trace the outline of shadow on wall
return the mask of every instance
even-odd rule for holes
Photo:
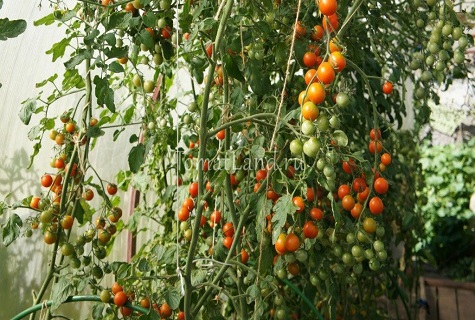
[[[40,174],[35,169],[34,163],[30,169],[26,169],[28,166],[30,161],[29,154],[25,149],[20,149],[15,152],[11,158],[0,158],[0,198],[2,201],[7,194],[11,193],[12,197],[9,202],[14,201],[18,201],[25,197],[29,196],[33,193],[37,195],[41,194],[40,181]]]
[[[33,299],[32,293],[39,291],[48,267],[51,247],[45,245],[40,231],[36,230],[29,239],[22,235],[7,248],[0,241],[0,282],[2,289],[0,293],[0,300],[3,306],[0,310],[0,319],[8,319],[25,309],[31,306]],[[0,158],[0,200],[4,200],[5,196],[11,192],[12,196],[6,202],[13,203],[31,195],[40,195],[42,191],[40,185],[41,173],[34,169],[34,164],[27,170],[30,161],[28,152],[24,149],[19,149],[10,157]],[[33,211],[26,209],[19,209],[14,212],[24,219],[33,214]],[[4,222],[11,212],[6,212],[0,218],[0,223]],[[44,296],[49,298],[49,292]],[[73,309],[77,307],[69,306]]]

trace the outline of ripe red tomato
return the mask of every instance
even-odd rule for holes
[[[190,184],[189,189],[189,193],[192,198],[196,198],[198,195],[198,182],[194,182]]]
[[[370,134],[370,139],[373,140],[381,140],[381,131],[380,129],[374,130],[376,129],[371,129]]]
[[[350,158],[348,161],[343,161],[342,166],[343,171],[347,173],[347,174],[351,174],[357,169],[356,164],[354,160]]]
[[[290,252],[294,252],[298,250],[300,247],[300,240],[298,236],[293,233],[291,233],[286,236],[285,245],[286,250]]]
[[[315,52],[306,52],[303,57],[303,63],[306,67],[311,68],[315,66],[317,62],[317,54],[316,56]]]
[[[355,205],[355,201],[353,197],[353,196],[349,195],[345,195],[342,199],[342,206],[345,210],[350,211],[352,210]]]
[[[367,186],[366,181],[362,178],[355,178],[353,182],[352,187],[354,191],[360,193],[358,192],[363,192],[366,188]]]
[[[388,183],[386,179],[382,177],[380,177],[376,179],[374,183],[374,189],[377,193],[381,194],[385,194],[388,190],[389,186]]]
[[[345,196],[350,194],[351,190],[349,186],[345,184],[343,185],[341,185],[338,189],[338,195],[339,199],[343,199]]]
[[[243,264],[247,264],[247,263],[249,259],[249,253],[244,249],[242,249],[241,252],[241,261]]]
[[[186,221],[190,217],[190,213],[187,207],[182,206],[179,211],[177,216],[179,221]]]
[[[286,245],[286,234],[282,233],[281,233],[278,238],[274,246],[275,246],[275,249],[279,255],[285,254],[287,252]]]
[[[310,210],[310,216],[314,219],[318,221],[322,220],[324,215],[322,210],[318,208],[315,207]]]
[[[118,293],[119,292],[123,291],[123,287],[116,282],[114,282],[111,288],[111,290],[114,295]]]
[[[109,195],[115,195],[117,193],[118,189],[116,184],[110,183],[109,183],[106,188],[107,191]]]
[[[307,187],[306,198],[307,201],[309,202],[313,202],[315,199],[315,192],[313,188],[311,187]]]
[[[392,160],[391,155],[389,153],[385,153],[381,155],[381,163],[385,165],[385,166],[389,166],[391,164]]]
[[[223,234],[227,237],[231,237],[233,236],[235,231],[232,223],[230,222],[228,222],[224,224],[222,228]]]
[[[212,212],[210,216],[210,220],[212,223],[219,224],[221,220],[222,217],[220,211],[216,210]]]
[[[382,89],[384,93],[388,95],[392,93],[393,89],[393,84],[391,82],[387,81],[383,84],[383,85]]]
[[[300,213],[304,210],[305,206],[304,200],[299,196],[295,196],[294,198],[293,196],[292,202],[299,208],[295,211],[298,213]]]
[[[90,189],[86,189],[83,193],[83,198],[87,201],[89,201],[93,199],[94,197],[94,192]]]
[[[339,23],[337,14],[331,14],[333,15],[325,16],[322,18],[323,22],[322,24],[324,29],[327,30],[328,28],[329,32],[334,32],[338,29]]]
[[[51,175],[47,174],[46,174],[41,177],[41,185],[46,188],[50,187],[53,183],[53,179]]]
[[[228,249],[230,249],[232,245],[233,241],[233,238],[229,236],[228,236],[223,239],[223,245]]]
[[[115,292],[114,299],[114,304],[118,306],[122,306],[126,303],[128,298],[127,297],[126,293],[124,291],[120,291],[116,293]]]
[[[382,213],[384,209],[384,205],[382,199],[381,199],[378,197],[373,197],[369,202],[369,206],[370,212],[374,215],[378,215]]]
[[[216,134],[217,139],[220,140],[224,140],[226,133],[226,132],[224,129],[220,131]]]
[[[306,238],[312,239],[316,237],[318,234],[318,229],[314,222],[312,221],[306,221],[304,225],[302,230]]]
[[[261,169],[256,172],[256,177],[255,175],[257,182],[261,182],[263,180],[267,177],[267,171],[265,169]]]
[[[335,78],[335,72],[332,65],[328,62],[324,62],[319,65],[319,66],[317,70],[317,76],[320,81],[325,84],[331,84]]]
[[[325,15],[329,16],[335,13],[336,13],[338,7],[337,2],[336,0],[319,0],[318,4],[319,8],[319,9],[323,15]]]

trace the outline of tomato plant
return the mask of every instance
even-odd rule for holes
[[[53,173],[41,173],[42,193],[12,205],[1,202],[1,214],[7,209],[29,211],[24,220],[14,213],[2,227],[4,243],[8,244],[25,233],[41,233],[46,243],[52,245],[50,266],[42,290],[34,300],[34,305],[42,302],[47,288],[51,288],[52,309],[48,309],[48,318],[72,293],[84,293],[86,285],[105,302],[110,289],[116,306],[109,315],[103,302],[92,309],[93,316],[114,318],[119,310],[124,316],[138,318],[135,306],[142,304],[158,317],[262,319],[272,314],[280,320],[288,317],[297,305],[293,318],[374,318],[388,311],[365,307],[374,304],[379,293],[413,303],[394,287],[396,283],[409,283],[408,276],[395,268],[396,255],[386,249],[391,241],[406,241],[406,260],[414,251],[411,246],[419,229],[409,230],[401,212],[414,212],[403,199],[413,197],[412,177],[402,152],[400,128],[406,111],[405,86],[409,79],[416,87],[415,118],[420,127],[429,120],[428,97],[435,95],[430,82],[447,83],[454,75],[467,72],[459,56],[469,41],[453,7],[445,1],[436,1],[430,6],[417,2],[323,0],[306,2],[167,1],[134,0],[128,3],[116,1],[83,1],[69,7],[59,1],[54,11],[35,23],[47,27],[62,23],[69,33],[48,51],[54,60],[64,60],[65,72],[62,84],[53,76],[36,86],[54,87],[52,96],[27,99],[20,112],[21,120],[28,125],[33,114],[44,117],[29,135],[36,142],[32,162],[40,147],[51,147]],[[93,155],[108,156],[96,149],[99,138],[114,144],[127,128],[133,128],[126,149],[127,168],[119,169],[115,178],[101,177],[101,168],[94,166]],[[137,246],[127,248],[127,259],[112,262],[110,253],[120,235],[129,236]],[[57,111],[55,101],[77,92],[84,95],[66,111]],[[135,193],[131,204],[120,193],[129,189]],[[386,22],[399,21],[402,31]],[[420,16],[427,28],[416,27]],[[79,232],[76,240],[71,238],[71,230]],[[111,285],[108,273],[117,281]],[[44,132],[52,141],[42,140]]]

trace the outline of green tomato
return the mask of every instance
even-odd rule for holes
[[[321,281],[319,277],[315,275],[311,275],[310,277],[310,281],[313,286],[318,286],[316,285],[320,284]]]
[[[361,274],[363,270],[363,265],[360,263],[356,263],[353,267],[353,272],[356,274]]]
[[[376,271],[380,269],[380,262],[375,258],[374,258],[369,261],[369,268],[374,271]]]
[[[53,211],[49,209],[50,210],[46,210],[41,213],[39,219],[41,223],[45,224],[49,223],[53,220],[54,216]]]
[[[100,297],[101,301],[105,303],[109,303],[110,301],[111,295],[109,291],[107,290],[103,290],[100,295]]]
[[[162,18],[158,19],[157,23],[157,27],[160,28],[165,28],[167,24],[165,18]],[[158,52],[157,49],[156,52]]]
[[[171,1],[167,0],[161,0],[159,4],[160,4],[160,8],[163,10],[169,10],[171,7]]]
[[[329,121],[326,115],[319,114],[321,115],[316,119],[317,127],[321,132],[325,132],[328,131],[329,127]]]
[[[343,250],[341,246],[337,245],[335,245],[333,249],[333,254],[338,257],[341,257],[343,253]]]
[[[431,80],[432,78],[432,73],[429,71],[427,70],[423,72],[421,76],[421,80],[424,82],[427,82]]]
[[[380,252],[384,250],[385,247],[383,242],[381,240],[377,240],[373,243],[373,247],[376,252]]]
[[[432,7],[436,5],[437,1],[438,0],[426,0],[427,5],[430,7]]]
[[[308,156],[312,158],[315,158],[320,150],[321,146],[321,144],[319,140],[315,137],[312,137],[306,141],[303,146],[303,152]]]
[[[319,269],[318,275],[320,279],[324,281],[328,279],[329,275],[328,272],[322,269],[320,271]]]
[[[463,50],[464,49],[466,48],[468,44],[468,40],[466,36],[461,36],[463,37],[460,37],[458,41],[459,43],[459,48]]]
[[[352,254],[345,252],[342,256],[342,260],[344,264],[348,266],[352,266],[355,262],[355,260]]]
[[[465,58],[464,54],[460,49],[456,49],[454,52],[454,62],[458,64],[462,64],[465,60]]]
[[[274,303],[275,305],[280,306],[284,303],[284,299],[282,295],[278,294],[274,297]]]
[[[425,61],[428,66],[432,66],[435,62],[435,57],[432,55],[428,55]]]
[[[144,91],[147,93],[152,93],[155,87],[155,83],[154,82],[150,80],[146,80],[143,85]]]
[[[298,139],[294,139],[290,144],[290,150],[292,154],[292,155],[297,156],[301,155],[303,151],[303,146],[302,142]]]
[[[332,165],[328,164],[326,164],[323,169],[323,172],[326,177],[329,177],[333,175],[334,171],[334,169]]]
[[[350,104],[350,98],[348,94],[343,92],[339,92],[337,95],[336,99],[336,103],[339,107],[344,108],[348,107]]]
[[[189,112],[194,112],[196,111],[198,107],[196,102],[194,101],[192,102],[189,104],[188,104],[187,108]]]
[[[348,233],[346,237],[346,240],[348,244],[351,244],[355,242],[356,240],[356,238],[354,234],[352,233]]]
[[[369,260],[373,258],[374,258],[374,251],[371,249],[366,249],[364,252],[364,257]]]
[[[295,262],[296,260],[296,255],[290,252],[284,255],[284,257],[286,262],[291,263]]]
[[[287,278],[287,273],[285,269],[286,268],[282,268],[278,270],[277,273],[278,278],[282,279]]]
[[[316,129],[312,121],[308,120],[304,120],[301,125],[301,129],[303,134],[306,135],[312,135],[315,131]]]
[[[431,42],[428,43],[428,47],[427,45],[429,51],[433,54],[437,54],[440,50],[440,49],[437,43],[431,41]]]
[[[352,255],[355,257],[359,257],[363,255],[363,249],[358,245],[354,245],[351,250]]]
[[[330,127],[334,129],[338,129],[340,126],[340,122],[339,118],[335,115],[333,115],[330,119],[329,121]]]
[[[298,261],[303,262],[307,261],[308,257],[308,255],[307,251],[303,250],[298,250],[296,254],[296,257]]]
[[[74,246],[72,244],[68,243],[64,243],[61,248],[61,254],[64,256],[69,256],[73,255],[74,251]]]
[[[425,25],[425,23],[423,19],[418,19],[416,22],[417,27],[419,28],[423,28]]]
[[[377,252],[377,256],[380,261],[385,261],[387,258],[387,251],[385,250],[381,250],[383,251]]]
[[[318,159],[316,164],[317,168],[317,170],[322,171],[324,168],[326,164],[326,162],[323,158],[319,158],[321,159]]]
[[[435,69],[439,71],[443,71],[445,69],[446,65],[444,62],[445,61],[439,60],[438,60],[435,65]]]
[[[454,40],[459,40],[463,35],[463,29],[460,27],[456,27],[454,28],[453,28],[452,32],[452,36]]]
[[[382,226],[378,226],[376,230],[376,235],[379,237],[383,237],[385,233],[385,228]]]

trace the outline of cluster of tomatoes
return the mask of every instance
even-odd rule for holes
[[[160,315],[161,319],[167,319],[172,317],[173,311],[167,302],[163,302],[159,307],[157,303],[152,304],[150,298],[146,296],[142,297],[139,301],[135,301],[136,299],[135,292],[131,291],[124,291],[124,289],[118,282],[114,282],[110,290],[104,289],[100,294],[100,299],[105,303],[111,303],[111,291],[113,295],[112,301],[115,305],[119,307],[121,314],[125,317],[133,315],[133,310],[125,305],[129,303],[137,302],[142,308],[149,309],[153,308],[156,313]],[[184,320],[184,311],[176,311],[176,319],[180,320]]]
[[[93,241],[95,257],[101,259],[106,256],[105,246],[117,231],[116,224],[122,216],[122,210],[118,207],[114,207],[104,210],[106,217],[99,217],[96,221],[96,225],[86,230],[77,240],[75,246],[70,242],[66,231],[72,229],[80,201],[91,201],[94,197],[94,191],[90,188],[84,186],[83,179],[84,174],[78,166],[78,161],[74,149],[85,145],[87,141],[86,135],[81,135],[78,126],[70,117],[69,113],[63,113],[60,118],[64,128],[58,130],[51,129],[49,136],[55,143],[56,154],[50,162],[52,168],[58,170],[54,173],[45,173],[41,178],[41,186],[46,190],[42,197],[35,196],[31,198],[30,207],[35,210],[36,214],[29,218],[31,228],[26,231],[26,236],[31,236],[33,230],[38,229],[42,230],[45,243],[51,245],[59,241],[62,256],[70,256],[72,266],[78,267],[82,264],[78,256],[84,253],[84,247],[85,243]],[[119,189],[115,183],[108,183],[104,190],[111,196],[115,195]],[[92,118],[88,126],[95,127],[98,123],[98,119]],[[83,259],[85,266],[89,265],[89,258]],[[102,277],[102,271],[97,268],[96,273]]]

